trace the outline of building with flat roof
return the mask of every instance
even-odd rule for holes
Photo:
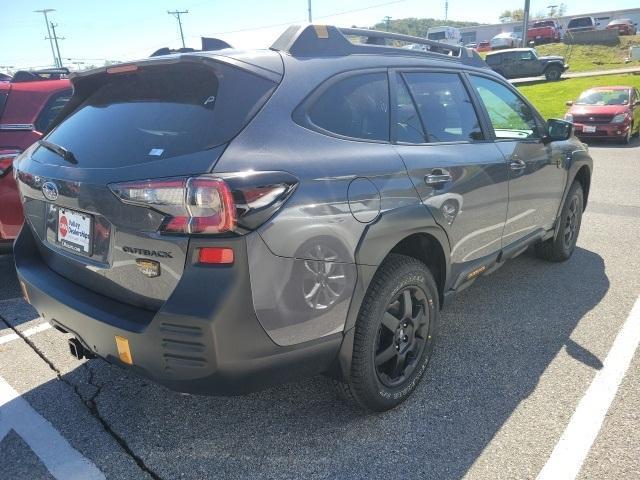
[[[522,22],[508,22],[504,23],[474,26],[460,28],[463,45],[473,42],[489,41],[496,35],[505,32],[516,32],[522,39],[522,34],[523,26]],[[574,18],[586,16],[590,16],[594,18],[598,24],[598,29],[604,29],[611,20],[618,19],[629,18],[635,23],[640,24],[640,8],[578,14],[554,18],[558,21],[564,32],[569,21]]]

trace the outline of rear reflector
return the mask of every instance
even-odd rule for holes
[[[208,264],[232,264],[234,261],[234,252],[231,248],[211,247],[205,247],[199,249],[198,259],[199,263]]]
[[[120,336],[115,336],[115,339],[119,357],[122,362],[129,365],[133,365],[133,362],[128,340],[127,338]]]

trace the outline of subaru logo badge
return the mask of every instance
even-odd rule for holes
[[[42,185],[42,190],[43,194],[47,199],[51,201],[55,201],[58,197],[58,189],[56,185],[52,182],[48,181]]]

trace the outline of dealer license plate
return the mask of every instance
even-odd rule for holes
[[[58,213],[57,242],[62,246],[75,252],[87,255],[91,255],[92,236],[92,219],[90,215],[72,210],[59,208]]]

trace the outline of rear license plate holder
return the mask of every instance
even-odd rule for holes
[[[583,127],[583,132],[588,133],[594,133],[596,132],[596,128],[595,126],[585,125]]]
[[[58,208],[58,216],[56,228],[56,243],[62,247],[77,254],[88,256],[92,256],[93,236],[93,219],[91,215],[71,209],[63,208]]]

